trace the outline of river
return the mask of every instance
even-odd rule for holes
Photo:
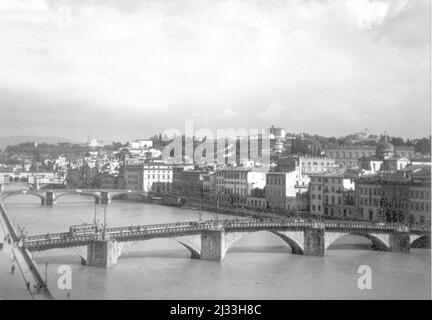
[[[291,254],[289,246],[282,240],[269,232],[261,231],[241,238],[228,252],[222,263],[190,259],[189,251],[174,241],[167,239],[156,239],[125,246],[117,265],[109,269],[83,266],[75,249],[53,250],[33,254],[43,275],[47,266],[48,287],[56,299],[66,299],[67,291],[59,289],[57,282],[59,278],[59,265],[69,265],[72,271],[72,288],[70,292],[70,299],[431,299],[431,251],[424,249],[412,249],[411,254],[393,253],[368,250],[369,240],[352,236],[341,238],[331,246],[324,257],[310,257]],[[67,231],[70,225],[91,222],[96,211],[99,220],[103,220],[104,206],[100,205],[95,206],[92,198],[70,195],[61,197],[53,207],[41,206],[38,198],[20,195],[8,198],[3,202],[15,225],[25,226],[29,235]],[[134,202],[113,201],[106,209],[108,227],[197,220],[199,211]],[[4,254],[0,256],[0,299],[27,299],[23,284],[12,278],[7,268],[10,262]],[[372,289],[360,290],[357,283],[360,276],[357,272],[361,265],[370,266],[372,273]],[[202,219],[214,219],[216,214],[202,212]],[[219,219],[233,218],[219,214]]]

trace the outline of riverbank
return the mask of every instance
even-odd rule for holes
[[[44,281],[38,268],[36,263],[33,259],[31,253],[27,250],[19,246],[18,237],[11,223],[7,212],[2,203],[0,203],[0,225],[2,226],[3,232],[11,236],[14,243],[6,246],[6,250],[11,253],[13,260],[13,264],[17,266],[28,292],[32,299],[47,299],[51,300],[53,298],[48,290],[43,290],[35,295],[33,289],[39,286],[44,286]]]

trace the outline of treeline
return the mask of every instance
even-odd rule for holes
[[[84,155],[88,149],[88,146],[84,146],[79,144],[67,143],[50,144],[44,143],[25,142],[20,144],[6,147],[3,153],[7,156],[14,156],[35,157],[35,158],[44,156],[45,157],[51,157],[79,155]]]
[[[334,137],[326,137],[315,135],[302,134],[301,136],[297,135],[291,142],[291,153],[300,154],[312,154],[311,150],[314,150],[313,146],[317,146],[316,151],[324,147],[344,146],[355,145],[376,145],[377,142],[385,137],[381,136],[370,135],[367,139],[359,140],[355,140],[356,136],[352,135],[338,138]],[[388,141],[395,146],[414,146],[416,152],[426,155],[431,155],[431,137],[426,137],[418,139],[405,139],[401,137],[394,137],[388,137]]]

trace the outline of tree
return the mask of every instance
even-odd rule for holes
[[[299,155],[309,154],[310,152],[307,140],[303,140],[298,138],[296,138],[292,144],[291,148],[291,152],[294,154],[301,154]]]
[[[415,145],[415,152],[418,152],[424,154],[430,155],[431,153],[431,139],[430,137],[428,138],[423,138],[418,140]]]
[[[392,137],[390,141],[394,146],[401,146],[405,145],[404,139],[400,137]]]

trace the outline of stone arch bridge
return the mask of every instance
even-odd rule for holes
[[[131,190],[121,189],[57,189],[41,190],[31,189],[27,190],[7,191],[0,194],[0,202],[10,197],[20,195],[27,195],[39,198],[42,205],[54,205],[60,197],[67,195],[75,194],[94,198],[95,204],[109,204],[114,197],[127,194],[135,194],[145,196],[147,196],[147,192]]]
[[[226,253],[233,244],[247,234],[260,231],[268,231],[283,239],[292,249],[292,253],[310,256],[324,256],[327,249],[336,240],[347,235],[356,235],[363,236],[371,240],[375,250],[409,253],[411,245],[422,239],[426,238],[430,249],[430,231],[423,229],[414,229],[400,224],[381,224],[342,222],[309,222],[284,219],[263,221],[253,220],[212,220],[201,222],[197,221],[165,224],[110,228],[93,234],[75,236],[67,232],[55,234],[34,236],[27,237],[24,242],[24,247],[30,251],[40,251],[58,248],[87,247],[86,253],[82,255],[86,265],[106,267],[116,264],[124,243],[128,243],[159,238],[169,238],[179,243],[189,250],[192,258],[197,258],[205,260],[222,261]]]

